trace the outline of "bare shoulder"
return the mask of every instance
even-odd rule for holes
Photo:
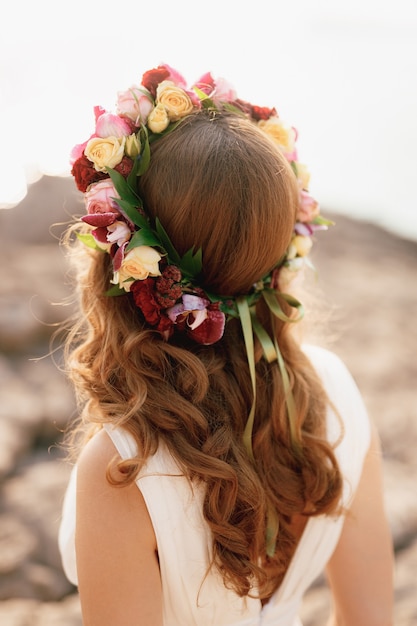
[[[143,495],[135,482],[125,486],[114,486],[107,479],[108,464],[119,455],[104,428],[91,439],[80,454],[77,473],[76,542],[77,566],[83,621],[86,626],[111,626],[122,623],[126,626],[133,626],[138,623],[145,623],[151,626],[160,626],[162,622],[161,585],[155,533]]]
[[[142,530],[142,535],[155,549],[156,545],[155,536],[145,501],[135,482],[125,486],[115,486],[108,481],[107,473],[110,463],[120,458],[116,449],[106,430],[102,429],[91,438],[82,451],[77,462],[77,510],[86,513],[90,516],[106,516],[108,526],[113,522],[122,525],[127,532],[130,523],[135,530],[139,526]],[[85,522],[85,516],[78,521]]]
[[[85,472],[95,475],[100,475],[102,470],[106,470],[110,462],[117,457],[120,458],[116,449],[105,429],[103,428],[90,439],[81,452],[77,463],[79,475]]]

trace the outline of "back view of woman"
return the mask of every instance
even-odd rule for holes
[[[79,397],[82,419],[72,433],[77,460],[67,492],[60,534],[60,547],[67,576],[79,587],[84,625],[209,626],[295,625],[304,591],[326,567],[335,607],[328,625],[391,625],[392,559],[389,532],[383,508],[379,448],[356,385],[339,358],[324,349],[299,344],[293,331],[304,310],[291,293],[291,279],[304,269],[315,231],[326,227],[316,202],[308,194],[308,171],[297,159],[295,130],[282,122],[275,110],[254,106],[239,99],[230,86],[206,73],[190,90],[179,73],[165,64],[144,74],[141,83],[118,95],[116,114],[95,108],[96,126],[90,139],[73,150],[73,173],[78,189],[84,193],[87,212],[67,233],[81,311],[68,337],[68,370]]]

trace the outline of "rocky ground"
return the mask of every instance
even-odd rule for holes
[[[65,278],[65,259],[56,242],[61,226],[49,230],[50,223],[67,221],[71,214],[78,211],[77,197],[71,180],[45,177],[30,188],[28,196],[18,207],[0,213],[0,258],[3,269],[0,291],[0,623],[5,626],[81,626],[78,596],[63,574],[57,547],[57,536],[62,499],[69,473],[60,444],[63,430],[75,413],[72,392],[59,368],[60,351],[49,354],[49,340],[55,328],[69,313],[69,307],[55,306],[69,294]],[[417,626],[417,468],[416,361],[417,265],[417,243],[406,241],[369,224],[333,215],[336,225],[330,234],[318,234],[322,241],[314,249],[314,260],[319,272],[317,293],[325,313],[331,312],[331,320],[318,323],[310,332],[325,328],[320,342],[327,344],[345,360],[361,388],[370,413],[378,426],[383,444],[386,504],[396,552],[395,597],[395,626]],[[330,598],[322,579],[307,594],[303,609],[304,626],[324,626]]]

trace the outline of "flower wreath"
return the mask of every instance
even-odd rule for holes
[[[113,263],[113,288],[106,293],[113,295],[130,292],[148,324],[160,332],[166,340],[176,331],[185,332],[200,344],[213,344],[223,336],[226,319],[240,315],[235,300],[206,294],[197,284],[203,264],[201,250],[191,250],[181,258],[157,218],[153,228],[143,209],[143,203],[137,192],[136,179],[146,171],[150,160],[150,143],[173,129],[186,116],[201,109],[228,109],[247,117],[275,141],[292,166],[299,184],[299,209],[291,243],[279,266],[255,285],[247,298],[250,307],[265,289],[282,289],[305,263],[312,244],[314,230],[326,228],[328,223],[319,214],[319,205],[308,193],[309,174],[305,165],[298,162],[296,147],[297,131],[282,121],[274,108],[254,106],[238,98],[233,88],[223,79],[214,80],[210,73],[206,73],[189,90],[182,75],[168,65],[161,65],[144,73],[140,84],[118,93],[116,114],[95,106],[95,131],[85,143],[75,146],[71,154],[72,172],[78,189],[84,193],[87,212],[80,220],[91,226],[91,233],[77,235],[85,244],[110,253]]]

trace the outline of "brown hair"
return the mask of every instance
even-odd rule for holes
[[[120,463],[125,483],[133,481],[146,458],[164,441],[186,475],[207,485],[203,511],[213,537],[213,561],[223,575],[225,583],[243,597],[256,585],[262,598],[267,598],[279,586],[297,544],[290,525],[296,514],[315,515],[335,511],[341,493],[341,478],[331,445],[324,438],[327,399],[317,376],[292,335],[289,324],[271,318],[260,300],[256,313],[269,333],[276,336],[288,371],[297,412],[297,430],[301,438],[302,456],[296,459],[291,447],[283,384],[277,363],[267,363],[256,346],[257,401],[253,437],[254,464],[242,444],[242,435],[252,401],[252,388],[239,319],[228,322],[222,340],[211,346],[195,345],[178,333],[168,343],[145,325],[129,294],[115,298],[104,296],[111,276],[110,256],[80,247],[82,258],[76,278],[81,297],[81,314],[68,339],[67,352],[69,370],[83,407],[84,432],[94,423],[112,422],[124,426],[138,442],[141,457]],[[236,115],[199,113],[184,120],[176,129],[153,144],[150,167],[140,180],[140,191],[150,216],[159,218],[180,255],[192,247],[202,248],[204,273],[201,287],[220,295],[242,295],[277,263],[289,245],[297,210],[298,186],[290,166],[270,140],[250,122]],[[266,556],[265,545],[267,510],[275,510],[280,524],[275,557]]]

